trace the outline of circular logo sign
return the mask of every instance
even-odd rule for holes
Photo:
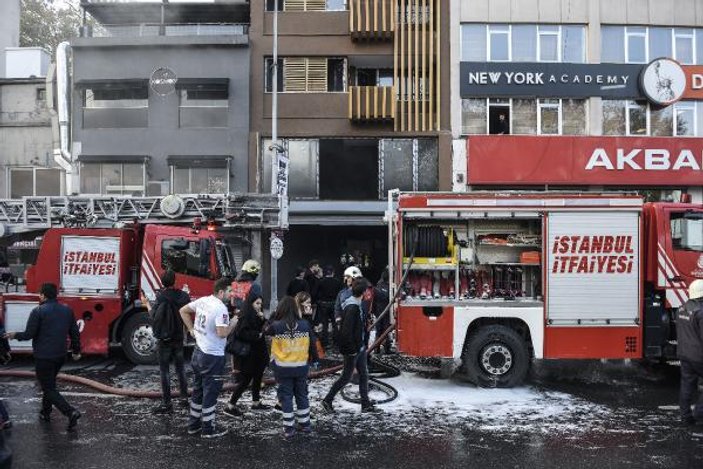
[[[177,80],[177,77],[174,71],[166,67],[162,67],[155,70],[152,74],[150,80],[150,86],[153,91],[160,96],[166,96],[174,92]]]
[[[645,67],[640,76],[640,85],[645,96],[654,104],[665,106],[669,105],[679,100],[682,96],[685,90],[686,84],[686,77],[682,68],[679,63],[672,59],[666,58],[660,58],[654,60]]]
[[[283,242],[281,239],[273,235],[270,242],[270,247],[271,257],[277,260],[281,258],[283,254],[283,248],[284,250]]]

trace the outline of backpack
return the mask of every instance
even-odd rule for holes
[[[176,319],[176,309],[173,302],[164,298],[158,304],[155,310],[154,310],[152,319],[154,336],[161,341],[169,341],[173,339],[176,334],[178,326],[180,327]]]
[[[252,287],[253,283],[252,281],[234,281],[231,285],[231,293],[230,297],[233,301],[233,305],[237,310],[241,311],[244,303]]]

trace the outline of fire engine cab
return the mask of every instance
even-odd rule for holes
[[[519,384],[526,376],[532,359],[612,359],[671,358],[675,356],[674,310],[688,300],[687,285],[695,278],[703,278],[703,206],[686,203],[645,203],[639,195],[630,194],[558,193],[507,192],[503,193],[391,193],[389,197],[389,261],[393,288],[400,290],[395,307],[399,351],[410,356],[448,358],[478,385],[508,387]]]

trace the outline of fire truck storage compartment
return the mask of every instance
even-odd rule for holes
[[[39,305],[39,297],[34,295],[21,295],[25,298],[11,299],[5,298],[3,301],[3,315],[5,330],[10,331],[24,331],[31,312],[35,307]],[[32,341],[24,341],[12,340],[9,342],[12,351],[32,351]]]
[[[478,300],[523,300],[541,298],[541,218],[534,216],[530,218],[512,218],[508,219],[490,218],[439,220],[405,219],[402,252],[404,268],[411,267],[405,286],[405,301],[411,303],[441,300],[462,303]]]

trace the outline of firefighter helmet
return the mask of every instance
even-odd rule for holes
[[[703,279],[697,279],[692,282],[689,287],[689,299],[698,299],[703,298]]]
[[[254,274],[254,275],[259,273],[261,269],[260,263],[258,261],[251,259],[248,260],[243,263],[242,267],[242,271],[247,273]]]
[[[350,277],[354,279],[357,278],[361,278],[363,275],[359,268],[354,266],[350,267],[348,267],[344,272],[344,276],[346,277]]]

